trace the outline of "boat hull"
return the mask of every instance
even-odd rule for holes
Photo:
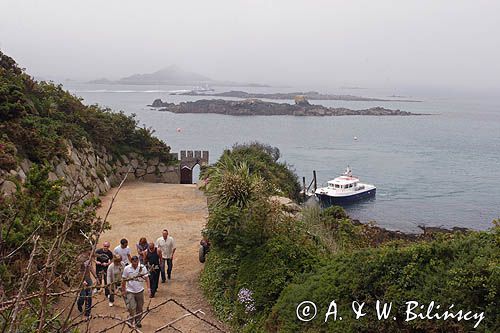
[[[370,198],[375,196],[376,192],[376,188],[373,189],[347,196],[332,196],[325,194],[317,193],[315,194],[319,201],[322,206],[342,205],[346,205],[354,203],[364,199]]]

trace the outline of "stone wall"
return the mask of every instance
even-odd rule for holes
[[[180,183],[179,166],[167,166],[156,158],[147,160],[141,155],[133,153],[127,155],[113,156],[102,147],[77,149],[68,141],[67,146],[67,154],[62,158],[56,158],[51,161],[52,170],[49,174],[50,180],[62,179],[67,182],[63,193],[68,196],[76,187],[76,196],[86,195],[86,197],[102,195],[112,187],[117,186],[129,171],[127,181],[139,180],[149,182]],[[15,170],[0,170],[0,192],[7,196],[17,190],[13,180],[17,179],[22,185],[25,181],[27,173],[33,163],[25,158]]]

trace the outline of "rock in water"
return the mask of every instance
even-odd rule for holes
[[[310,106],[310,104],[304,95],[296,95],[294,99],[296,105],[303,106]]]
[[[164,105],[163,101],[160,99],[155,99],[153,103],[150,105],[153,107],[163,107]]]

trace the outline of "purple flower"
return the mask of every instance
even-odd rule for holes
[[[252,291],[246,288],[242,288],[238,293],[238,301],[245,306],[245,312],[247,313],[255,311],[254,299],[252,298],[253,293]]]

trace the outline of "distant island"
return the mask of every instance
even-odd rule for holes
[[[249,99],[265,99],[288,100],[294,100],[296,96],[302,96],[308,100],[333,100],[356,101],[375,101],[420,102],[422,101],[412,100],[403,99],[405,100],[383,99],[376,98],[347,95],[323,94],[315,91],[283,93],[250,93],[243,91],[231,91],[219,93],[209,92],[199,92],[195,90],[191,90],[177,95],[196,96],[204,96],[227,97]]]
[[[151,73],[143,74],[135,74],[115,80],[110,80],[106,78],[101,78],[94,80],[88,81],[88,83],[95,84],[112,84],[135,85],[164,85],[187,86],[201,86],[205,85],[218,86],[249,87],[269,87],[268,85],[255,83],[244,83],[229,81],[218,81],[197,73],[186,71],[177,66],[173,65],[166,68]]]
[[[319,105],[311,105],[304,97],[297,97],[294,104],[269,102],[256,99],[249,99],[241,101],[233,101],[220,99],[206,100],[201,100],[190,102],[182,102],[179,104],[164,102],[160,99],[156,99],[150,106],[159,111],[166,111],[176,113],[209,113],[239,116],[263,116],[280,115],[303,116],[341,116],[352,115],[375,116],[403,116],[422,115],[405,111],[388,109],[380,107],[375,107],[367,109],[355,110],[344,108],[331,108]]]

